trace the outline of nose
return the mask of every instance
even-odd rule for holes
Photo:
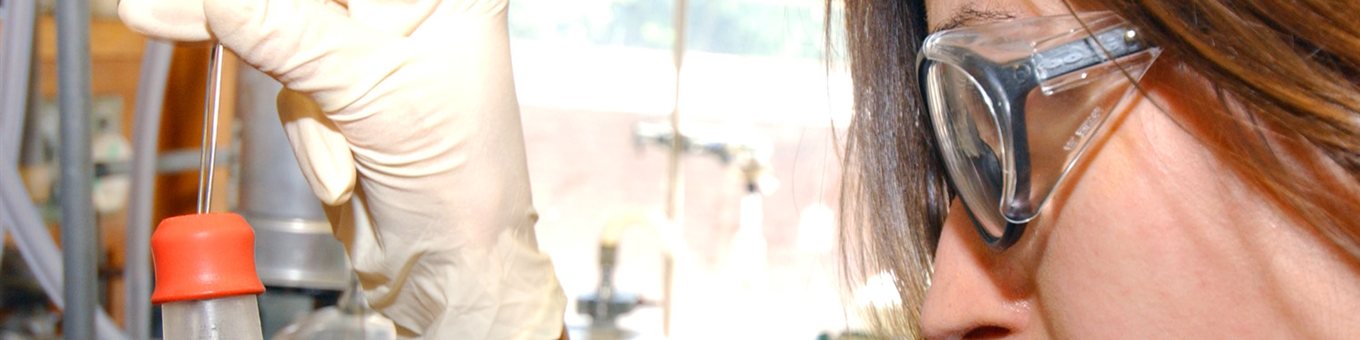
[[[1009,265],[1000,257],[1008,254],[989,250],[975,230],[970,219],[959,205],[951,207],[951,213],[942,231],[936,253],[932,283],[927,293],[921,315],[921,329],[926,339],[941,339],[1000,338],[1018,337],[1024,332],[1031,313],[1024,285],[1016,283],[1016,277],[1003,272]]]

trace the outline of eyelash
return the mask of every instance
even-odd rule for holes
[[[982,22],[999,21],[1014,19],[1018,16],[1011,12],[980,9],[970,4],[958,10],[949,20],[931,32],[942,31],[965,26],[977,24]]]

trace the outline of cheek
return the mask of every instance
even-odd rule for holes
[[[1203,205],[1194,204],[1197,194],[1210,190],[1205,183],[1213,183],[1213,172],[1188,159],[1198,159],[1192,141],[1178,129],[1166,128],[1161,114],[1134,111],[1126,122],[1092,158],[1088,167],[1073,179],[1070,194],[1054,206],[1048,220],[1036,221],[1042,247],[1035,269],[1036,298],[1051,331],[1063,338],[1156,337],[1172,332],[1181,335],[1196,328],[1193,316],[1213,315],[1228,302],[1213,296],[1205,278],[1232,265],[1218,260],[1231,257],[1228,251],[1213,246],[1218,229]]]

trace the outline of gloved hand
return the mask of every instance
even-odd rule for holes
[[[286,131],[305,175],[318,197],[329,206],[336,235],[345,245],[371,304],[395,322],[404,336],[443,339],[507,338],[552,340],[561,334],[565,299],[547,256],[537,249],[519,111],[511,75],[506,16],[507,0],[348,0],[122,0],[120,14],[129,27],[159,39],[202,40],[212,35],[246,62],[281,81],[287,88],[278,100]],[[349,200],[357,200],[370,223],[352,223]]]

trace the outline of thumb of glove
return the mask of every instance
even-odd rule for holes
[[[361,97],[368,89],[398,68],[406,56],[396,45],[403,44],[402,39],[369,29],[351,19],[336,8],[326,6],[324,2],[304,0],[203,0],[203,9],[208,25],[221,44],[232,50],[248,64],[278,79],[288,88],[312,96],[323,112],[337,112]]]
[[[355,186],[356,176],[354,160],[348,142],[331,120],[326,117],[317,104],[303,94],[290,90],[284,89],[277,95],[277,106],[284,129],[304,177],[316,196],[326,205],[338,205],[349,200]]]
[[[206,26],[201,3],[197,1],[159,0],[121,0],[118,4],[118,14],[123,24],[135,31],[157,39],[186,42],[195,42],[211,40],[211,38]]]

